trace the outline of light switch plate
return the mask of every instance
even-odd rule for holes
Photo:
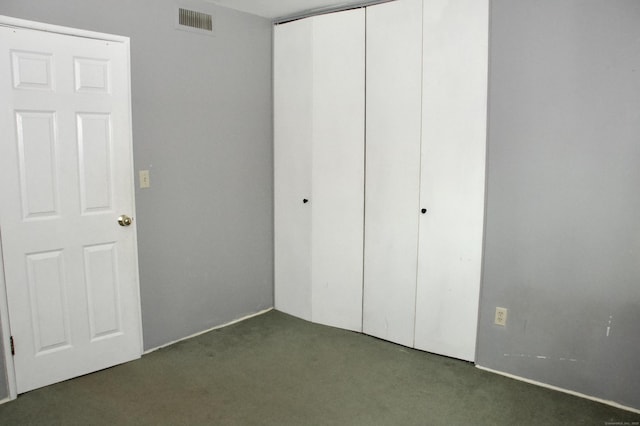
[[[139,173],[140,188],[149,188],[150,186],[150,177],[149,170],[140,170]]]

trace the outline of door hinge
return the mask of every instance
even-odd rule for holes
[[[13,336],[10,336],[10,343],[11,355],[14,356],[15,354],[15,349],[14,340]]]

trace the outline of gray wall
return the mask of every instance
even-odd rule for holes
[[[477,361],[479,365],[640,408],[640,371],[638,362],[640,341],[640,2],[636,0],[493,0],[491,16],[488,175],[486,239]],[[492,325],[496,305],[509,308],[507,328]]]
[[[215,14],[216,37],[210,37],[174,30],[175,1],[170,0],[1,0],[0,14],[61,25],[122,35],[131,37],[134,158],[136,170],[151,169],[151,188],[136,191],[136,196],[144,346],[148,349],[273,306],[272,124],[271,71],[271,24],[268,20],[202,3],[197,9]],[[0,399],[7,395],[2,382],[0,386]]]

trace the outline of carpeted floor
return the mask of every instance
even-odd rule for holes
[[[573,425],[640,424],[640,415],[513,380],[477,369],[472,364],[413,350],[364,335],[309,323],[272,310],[258,317],[179,343],[144,356],[139,360],[21,395],[14,401],[0,405],[0,425],[9,425],[391,425]]]

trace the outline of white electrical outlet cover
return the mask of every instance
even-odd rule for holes
[[[506,325],[508,309],[507,308],[497,307],[496,308],[494,322],[497,325],[505,326]]]

